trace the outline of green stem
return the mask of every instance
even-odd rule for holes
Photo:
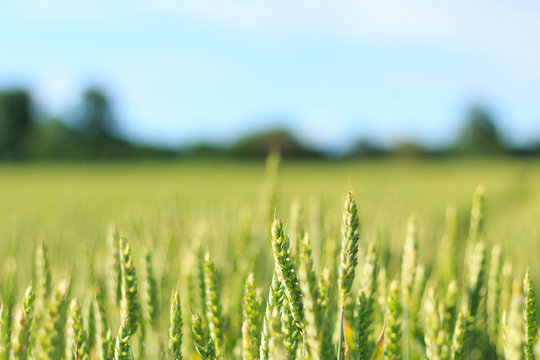
[[[344,316],[344,308],[342,304],[340,311],[341,311],[340,318],[340,328],[338,345],[337,360],[341,360],[342,358],[342,348],[343,336]]]

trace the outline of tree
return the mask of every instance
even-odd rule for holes
[[[84,133],[92,137],[99,137],[105,135],[112,135],[116,129],[110,100],[107,95],[103,90],[96,88],[89,88],[84,93],[79,123],[81,124]]]
[[[24,147],[26,138],[29,130],[32,125],[31,96],[26,90],[13,90],[0,92],[0,157],[5,158],[19,158],[24,156]]]
[[[506,150],[506,146],[500,137],[493,118],[487,109],[479,105],[476,105],[471,107],[467,115],[467,119],[466,124],[454,148],[458,153],[475,155],[490,154],[500,154]]]
[[[282,157],[321,157],[320,152],[305,145],[289,132],[285,129],[275,129],[247,135],[240,139],[224,151],[229,155],[243,157],[266,157],[270,151],[279,151]]]

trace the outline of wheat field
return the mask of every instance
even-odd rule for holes
[[[538,354],[534,290],[540,279],[536,256],[539,252],[540,165],[533,161],[498,160],[289,162],[272,155],[266,162],[209,162],[84,164],[5,164],[0,167],[0,214],[1,294],[0,359],[471,359],[534,359]]]

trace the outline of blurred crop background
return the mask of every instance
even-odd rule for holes
[[[1,248],[18,257],[40,237],[50,243],[53,264],[69,264],[72,252],[103,241],[106,227],[111,221],[140,241],[135,224],[171,224],[181,212],[186,222],[178,225],[187,242],[208,213],[225,213],[242,205],[253,206],[263,180],[263,160],[271,149],[279,150],[284,160],[281,172],[279,212],[287,217],[292,199],[300,199],[307,209],[323,207],[329,223],[337,223],[343,196],[350,187],[356,191],[366,236],[381,232],[386,242],[402,242],[406,217],[414,211],[419,215],[424,256],[433,249],[441,235],[446,205],[456,205],[462,226],[467,225],[471,194],[478,183],[486,184],[488,201],[487,242],[498,242],[522,267],[533,262],[539,246],[540,185],[540,87],[539,4],[532,1],[455,1],[443,3],[428,1],[255,1],[251,0],[127,1],[5,0],[0,5],[0,206]]]

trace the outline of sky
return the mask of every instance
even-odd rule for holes
[[[281,126],[289,128],[305,142],[332,151],[345,151],[361,138],[369,138],[384,145],[411,139],[432,146],[452,142],[462,127],[467,108],[476,103],[484,104],[492,111],[504,136],[516,144],[527,144],[540,139],[540,2],[518,0],[455,0],[442,2],[429,0],[128,0],[3,0],[0,4],[0,88],[23,86],[31,88],[42,113],[63,116],[78,104],[82,90],[91,85],[104,87],[111,94],[122,135],[139,142],[175,146],[203,141],[227,143],[248,132]]]

